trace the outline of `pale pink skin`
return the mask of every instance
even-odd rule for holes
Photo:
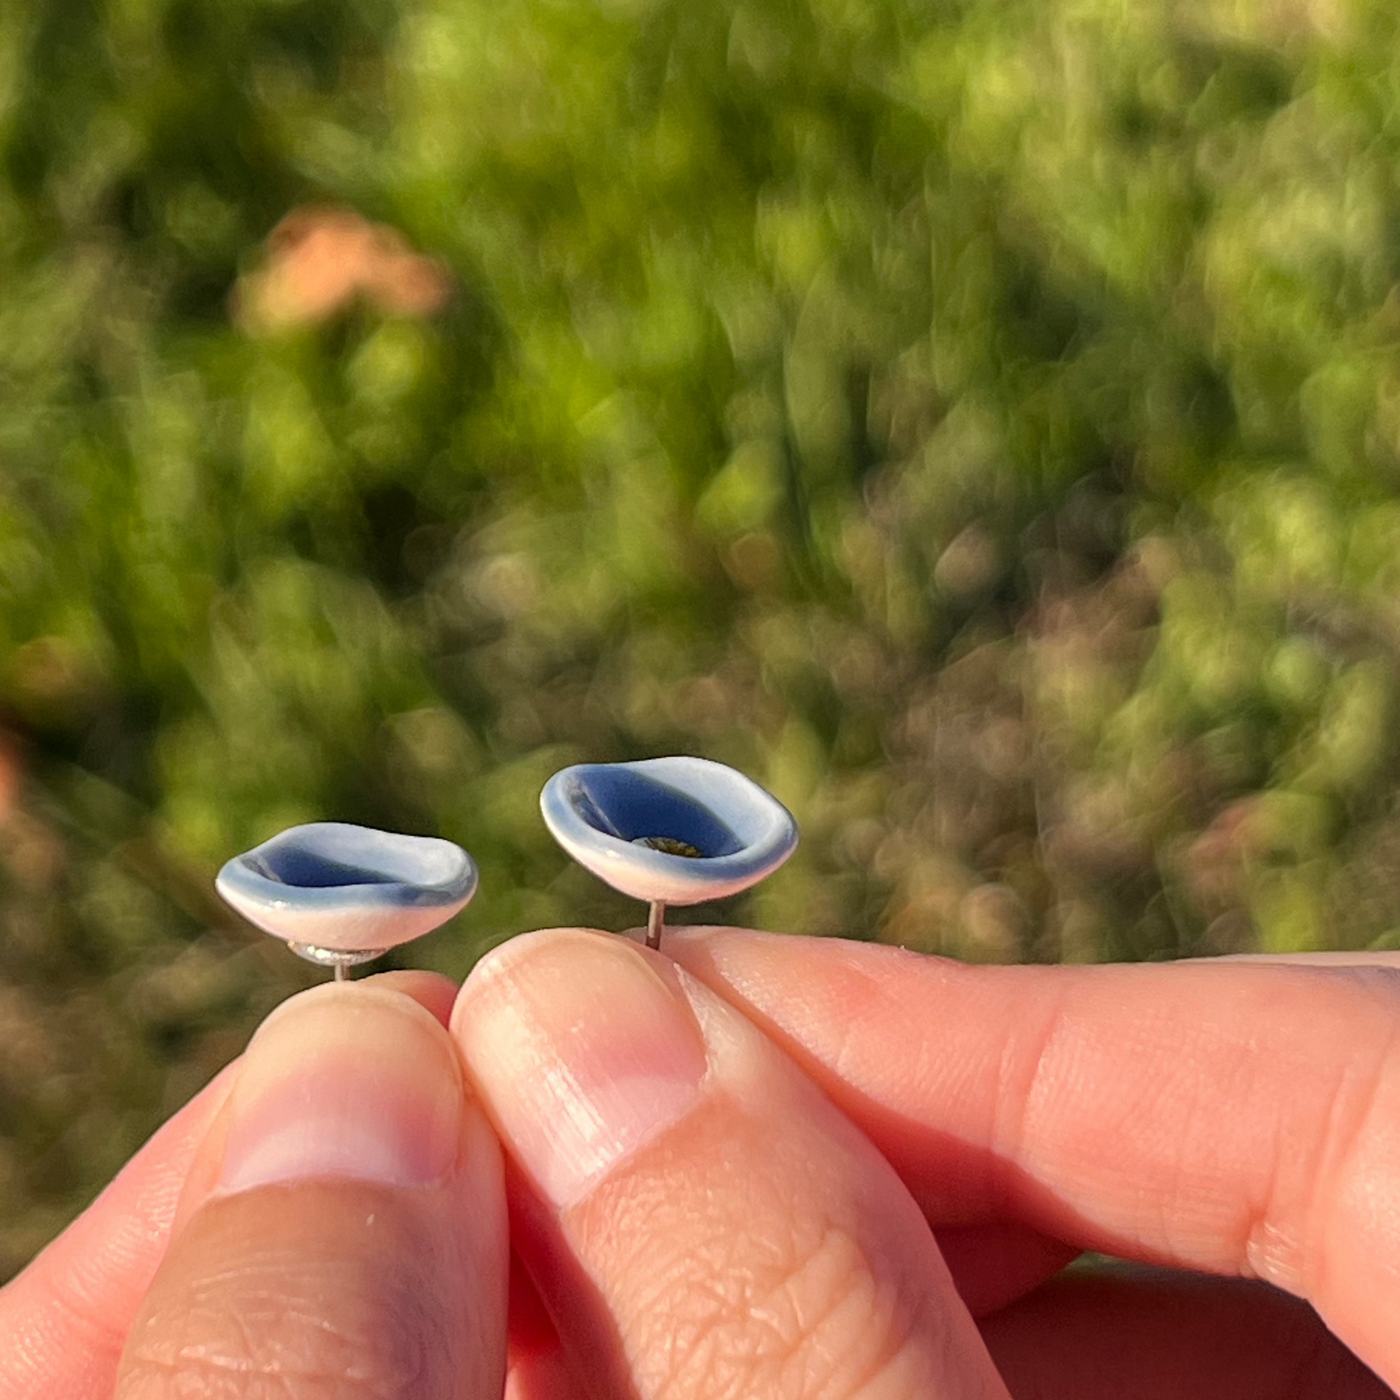
[[[961,1297],[932,1274],[921,1283],[946,1318],[949,1346],[970,1310],[1011,1393],[1067,1400],[1186,1400],[1303,1393],[1355,1400],[1387,1395],[1304,1310],[1240,1280],[1259,1276],[1311,1301],[1335,1334],[1392,1386],[1400,1379],[1400,957],[1091,968],[971,968],[875,946],[715,929],[673,929],[666,952],[694,981],[697,1004],[714,991],[787,1053],[790,1063],[742,1035],[729,1037],[749,1110],[781,1123],[786,1161],[842,1141],[843,1167],[823,1189],[857,1196],[893,1168],[936,1232]],[[655,1287],[656,1252],[599,1250],[642,1211],[699,1211],[719,1229],[706,1306],[732,1295],[740,1239],[785,1239],[814,1203],[799,1191],[759,1190],[767,1169],[760,1151],[720,1178],[701,1170],[681,1130],[636,1145],[561,1215],[520,1187],[512,1236],[530,1252],[548,1311],[563,1321],[563,1344],[528,1283],[512,1289],[510,1398],[574,1400],[584,1371],[655,1377],[672,1364],[697,1299]],[[110,1400],[122,1340],[168,1245],[182,1189],[182,1216],[198,1208],[197,1166],[230,1086],[226,1076],[174,1117],[81,1220],[0,1294],[0,1333],[7,1341],[0,1400],[47,1395]],[[465,1031],[482,980],[513,959],[549,954],[557,977],[588,974],[589,943],[563,931],[486,958],[459,1003],[457,1028],[469,1075],[498,1095],[505,1072]],[[1087,1248],[1214,1277],[1044,1283],[1071,1254]],[[619,1340],[618,1327],[577,1301],[647,1296],[653,1327]],[[400,975],[396,986],[447,1019],[452,989],[439,978]],[[951,1375],[973,1378],[947,1399],[999,1394],[971,1355],[947,1357]],[[727,1096],[705,1087],[713,1129],[745,1142]],[[769,1329],[749,1338],[754,1348],[802,1347],[801,1326],[791,1339]],[[915,1240],[904,1257],[894,1236],[891,1279],[926,1247]],[[632,1073],[645,1071],[645,1045],[630,1045]],[[881,1373],[861,1395],[884,1398]]]

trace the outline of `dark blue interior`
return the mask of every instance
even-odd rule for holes
[[[745,844],[708,808],[693,799],[650,778],[624,768],[600,767],[574,777],[568,797],[577,814],[593,829],[629,842],[644,838],[670,838],[694,846],[706,859],[737,854]]]
[[[301,888],[328,888],[346,885],[387,885],[401,882],[383,872],[331,860],[295,846],[289,845],[249,856],[245,863],[256,873],[273,882]]]

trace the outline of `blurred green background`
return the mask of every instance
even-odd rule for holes
[[[777,792],[802,822],[800,854],[748,900],[693,916],[887,940],[976,960],[1084,960],[1400,944],[1400,817],[1395,800],[1400,584],[1400,39],[1392,0],[26,0],[4,0],[0,29],[0,1273],[12,1272],[81,1206],[148,1132],[234,1054],[271,1004],[320,975],[222,910],[210,889],[221,861],[296,820],[335,818],[454,838],[478,857],[483,889],[463,917],[401,956],[461,976],[485,947],[531,925],[637,923],[640,912],[563,859],[536,814],[539,785],[562,764],[688,751],[735,764]]]

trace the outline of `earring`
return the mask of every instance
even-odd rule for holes
[[[659,948],[667,905],[688,905],[736,894],[765,878],[790,856],[798,841],[797,824],[784,806],[751,779],[724,765],[695,757],[670,757],[632,762],[574,765],[552,776],[541,791],[541,811],[548,829],[569,855],[615,889],[648,903],[647,946]]]
[[[368,961],[439,926],[463,908],[477,891],[478,871],[469,853],[442,839],[396,834],[343,823],[322,822],[292,827],[225,864],[214,882],[222,898],[257,927],[285,941],[296,954],[322,966],[333,966],[336,981],[346,980],[350,967]]]

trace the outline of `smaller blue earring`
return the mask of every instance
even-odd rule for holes
[[[679,756],[623,763],[574,765],[555,774],[545,785],[540,797],[543,818],[550,832],[570,856],[615,889],[649,903],[647,946],[659,948],[667,905],[688,905],[736,894],[768,876],[790,856],[798,841],[797,824],[784,806],[751,779],[724,765],[699,758]]]
[[[475,894],[479,873],[469,853],[442,839],[395,834],[343,823],[322,822],[292,827],[225,864],[216,879],[216,888],[225,901],[257,927],[285,941],[294,952],[311,962],[334,968],[336,981],[346,980],[350,967],[370,960],[433,929],[461,910]]]

